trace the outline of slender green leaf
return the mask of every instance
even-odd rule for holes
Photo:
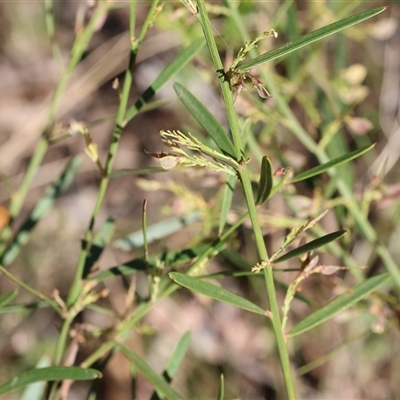
[[[94,238],[92,244],[99,247],[103,249],[109,242],[114,231],[115,227],[115,223],[113,218],[108,218],[105,223],[101,225],[101,226],[96,233]]]
[[[94,238],[87,257],[85,263],[83,275],[83,279],[86,279],[91,270],[94,265],[98,260],[109,242],[114,231],[115,226],[115,222],[112,218],[108,218],[104,224],[100,228],[97,232]]]
[[[28,242],[32,232],[37,223],[48,213],[53,206],[57,198],[70,186],[81,162],[81,158],[78,156],[72,159],[67,165],[59,178],[48,187],[43,195],[36,204],[34,208],[22,225],[18,231],[15,237],[3,254],[0,260],[0,264],[5,267],[13,261],[24,245]]]
[[[270,161],[268,157],[264,156],[262,159],[260,177],[259,184],[256,201],[256,204],[259,205],[263,204],[269,197],[271,193],[273,183],[272,166]]]
[[[278,58],[288,54],[314,42],[333,34],[372,17],[384,11],[387,7],[384,6],[376,8],[354,15],[331,24],[305,35],[298,39],[288,43],[280,47],[261,55],[254,59],[243,63],[239,67],[239,71],[245,71],[264,63]]]
[[[42,381],[53,381],[72,380],[74,381],[89,380],[101,378],[102,374],[98,371],[93,369],[86,369],[78,367],[56,366],[52,366],[54,367],[38,368],[24,372],[4,383],[0,387],[0,395],[4,394],[23,388],[32,383]]]
[[[221,235],[225,227],[229,211],[232,203],[233,195],[237,180],[238,179],[234,176],[229,175],[227,178],[224,189],[222,202],[221,209],[221,213],[219,221],[219,235]]]
[[[189,91],[182,85],[178,83],[174,83],[174,90],[181,101],[192,115],[207,132],[218,147],[224,154],[235,159],[235,149],[227,133],[224,129],[206,107]]]
[[[40,382],[35,382],[28,385],[25,389],[20,399],[18,400],[23,400],[42,399],[43,394],[46,386],[46,381],[38,381]],[[43,356],[36,365],[36,369],[41,368],[49,367],[51,365],[51,361],[50,357],[46,356]]]
[[[236,277],[253,277],[261,279],[264,278],[262,274],[254,272],[248,271],[237,272],[227,271],[221,271],[221,272],[203,275],[198,278],[204,279],[202,278],[209,279],[218,279],[229,276]],[[300,292],[296,292],[295,298],[303,302],[311,307],[315,307],[315,304],[311,300],[306,297]],[[289,287],[286,283],[281,282],[280,280],[274,279],[275,286],[284,293],[286,293]],[[281,270],[274,270],[274,273],[281,272],[286,272]],[[298,271],[298,269],[295,270]]]
[[[173,218],[152,225],[147,228],[147,237],[148,243],[161,239],[171,234],[181,230],[182,228],[199,220],[202,214],[199,212],[194,212],[186,216]],[[122,250],[129,251],[135,248],[144,246],[143,237],[143,231],[141,230],[119,239],[113,243],[113,246]]]
[[[298,256],[307,253],[323,246],[333,241],[338,239],[343,236],[347,232],[344,230],[340,230],[323,236],[309,242],[304,245],[297,248],[291,251],[276,259],[273,263],[279,263]]]
[[[176,400],[181,400],[182,398],[179,394],[174,391],[165,380],[165,379],[155,372],[143,359],[123,345],[119,343],[119,346],[125,355],[136,367],[154,386],[156,390],[161,392],[167,399]]]
[[[149,101],[171,78],[184,68],[199,50],[200,51],[204,44],[204,39],[200,39],[195,41],[189,46],[165,68],[157,77],[136,102],[126,113],[125,120],[125,124],[135,117],[139,112]]]
[[[362,155],[372,149],[376,145],[374,144],[363,147],[360,149],[345,155],[334,159],[328,162],[316,167],[303,172],[295,176],[290,182],[293,183],[305,180],[320,174],[332,168],[342,164],[350,161]]]
[[[390,273],[382,273],[367,280],[356,286],[347,292],[342,294],[331,301],[326,305],[304,319],[299,323],[293,327],[289,333],[290,336],[298,335],[311,329],[318,325],[319,325],[333,317],[337,314],[343,311],[359,301],[386,283],[391,279]]]
[[[255,304],[244,298],[227,290],[215,285],[187,275],[175,272],[168,274],[172,280],[176,283],[193,291],[203,294],[216,300],[224,302],[257,314],[266,315],[266,311]]]
[[[167,363],[166,369],[166,373],[168,376],[169,381],[174,377],[178,370],[184,358],[189,347],[191,337],[190,332],[185,332],[182,336],[179,342],[173,352]]]
[[[15,290],[7,292],[1,295],[0,296],[0,308],[4,307],[16,297],[18,293],[18,291],[16,288]]]
[[[117,276],[124,276],[132,274],[138,271],[142,271],[151,268],[156,268],[159,263],[163,263],[169,266],[181,264],[192,260],[207,251],[212,247],[212,244],[185,249],[180,251],[168,251],[163,253],[150,255],[146,261],[145,257],[136,258],[108,269],[92,276],[88,277],[89,280],[95,280],[100,281]]]
[[[189,346],[190,342],[190,332],[185,332],[182,336],[179,342],[173,352],[167,363],[166,367],[163,373],[163,376],[166,382],[170,383],[177,372],[185,356]],[[155,391],[151,397],[151,400],[158,400],[162,399],[162,394]]]

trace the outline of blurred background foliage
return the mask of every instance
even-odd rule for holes
[[[234,103],[240,115],[252,123],[247,141],[249,160],[257,182],[260,156],[269,155],[274,168],[290,167],[300,172],[319,164],[316,159],[296,137],[275,99],[280,95],[311,138],[333,158],[372,143],[378,143],[369,154],[336,170],[357,197],[361,209],[398,264],[400,258],[399,243],[400,65],[400,3],[392,2],[385,13],[255,70],[257,75],[267,74],[274,87],[263,81],[273,98],[262,100],[254,90],[242,91]],[[184,331],[192,331],[190,350],[172,386],[187,399],[216,399],[221,371],[225,374],[226,398],[257,399],[281,399],[283,391],[273,335],[255,316],[182,290],[157,304],[131,334],[126,342],[157,371],[161,372],[169,355]],[[54,41],[46,28],[46,11],[43,2],[0,2],[0,200],[5,220],[7,204],[22,178],[46,118],[51,95],[59,79],[77,30],[84,21],[86,3],[66,0],[54,3],[56,31]],[[291,341],[292,365],[301,372],[296,376],[300,399],[400,399],[398,372],[400,365],[398,292],[373,297],[316,329]],[[127,2],[115,2],[102,22],[71,79],[61,103],[53,132],[54,142],[47,153],[15,226],[24,220],[48,184],[56,180],[71,156],[85,152],[87,144],[82,135],[70,135],[72,120],[86,125],[102,159],[106,156],[119,99],[112,82],[126,69],[129,50]],[[147,225],[167,221],[166,227],[156,228],[160,238],[150,244],[150,255],[168,249],[177,250],[208,242],[216,237],[224,176],[210,171],[177,169],[155,174],[126,175],[112,179],[98,220],[103,221],[112,216],[116,222],[114,241],[141,229],[142,201],[147,198]],[[13,274],[49,297],[56,287],[63,297],[67,294],[74,275],[81,238],[89,222],[100,178],[96,164],[85,155],[74,183],[36,227],[31,239],[11,265]],[[258,211],[270,250],[279,248],[288,229],[330,210],[320,225],[327,232],[345,228],[349,232],[340,242],[321,251],[320,258],[327,265],[344,265],[369,275],[384,269],[373,245],[364,239],[336,186],[336,180],[325,174],[299,184],[289,185]],[[42,356],[51,358],[61,321],[49,308],[23,306],[37,301],[22,289],[11,305],[3,309],[0,321],[0,375],[3,381],[36,364]],[[264,52],[339,19],[372,7],[371,2],[299,1],[248,1],[235,2],[251,37],[274,27],[279,38],[260,41],[259,52]],[[143,151],[164,151],[158,131],[178,128],[204,138],[204,133],[179,102],[169,82],[157,96],[152,108],[138,115],[124,129],[114,169],[132,169],[159,165]],[[179,52],[202,35],[200,26],[179,1],[165,2],[139,51],[131,99],[132,103]],[[206,46],[175,79],[190,89],[225,126],[227,121]],[[257,261],[250,224],[246,222],[230,240],[230,250],[207,263],[206,271],[250,269]],[[222,56],[228,68],[243,43],[224,2],[208,2],[208,9]],[[131,399],[131,371],[128,361],[118,352],[108,364],[99,399]],[[301,285],[302,293],[318,306],[355,284],[352,274],[344,271],[334,276],[312,276]],[[224,278],[223,286],[259,304],[267,304],[262,281],[256,277]],[[124,281],[114,277],[104,283],[110,294],[101,301],[120,315],[125,311],[128,291]],[[101,257],[96,268],[104,269],[142,255],[142,248],[121,248],[116,241]],[[87,309],[77,321],[104,329],[117,320]],[[235,192],[229,223],[246,211],[240,189]],[[291,312],[292,325],[311,312],[305,303],[294,300]],[[136,384],[136,399],[150,398],[153,388],[139,374]],[[145,274],[138,273],[134,279],[138,296],[147,296]],[[85,384],[74,384],[70,399],[85,399]],[[193,219],[168,234],[172,219],[189,216]],[[1,293],[17,288],[4,274],[0,279]],[[138,1],[138,29],[145,18],[148,4]],[[93,351],[93,343],[82,344],[77,363]],[[277,278],[288,285],[297,272],[278,272]],[[303,367],[314,360],[322,361],[313,368]],[[298,268],[297,262],[289,262],[284,268]],[[374,1],[373,7],[387,4]]]

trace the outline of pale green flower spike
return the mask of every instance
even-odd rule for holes
[[[187,167],[203,167],[218,172],[223,172],[236,177],[236,170],[240,169],[241,165],[233,159],[205,145],[190,133],[184,134],[179,131],[166,131],[162,130],[160,134],[164,143],[171,148],[171,151],[159,153],[147,153],[159,159],[163,169],[170,169],[178,165],[183,165]],[[200,154],[191,154],[195,152]],[[191,150],[191,152],[186,151]]]

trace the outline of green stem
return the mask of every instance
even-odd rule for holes
[[[201,23],[214,65],[218,73],[225,105],[232,134],[232,136],[238,159],[239,160],[243,159],[244,150],[241,141],[236,112],[234,106],[233,97],[229,83],[225,80],[225,75],[221,72],[223,67],[212,32],[205,5],[204,0],[197,0]],[[288,352],[281,324],[281,319],[275,289],[273,277],[273,272],[271,268],[266,268],[264,272],[268,297],[271,309],[271,320],[277,343],[285,385],[289,399],[295,399],[295,394]],[[243,188],[250,217],[252,224],[259,256],[261,261],[268,260],[268,254],[257,215],[250,179],[245,165],[242,165],[238,172]]]
[[[129,64],[125,74],[120,103],[117,114],[116,121],[107,158],[104,175],[101,181],[96,201],[89,225],[84,237],[80,254],[73,282],[67,300],[67,306],[70,307],[77,299],[82,289],[82,283],[81,281],[85,263],[90,250],[90,243],[92,239],[95,222],[99,213],[109,182],[109,175],[111,174],[124,124],[124,120],[126,115],[128,102],[133,79],[133,72],[140,43],[142,42],[147,31],[152,23],[157,10],[158,0],[153,0],[151,7],[137,39],[134,33],[135,28],[136,6],[137,1],[130,1],[130,43],[131,41]]]
[[[239,162],[242,158],[242,146],[239,126],[234,106],[233,98],[229,82],[225,77],[222,61],[221,61],[208,17],[204,1],[196,1],[199,9],[199,15],[200,21],[213,63],[216,69],[216,72],[219,78],[226,109],[234,146],[236,151],[236,157]]]
[[[247,170],[243,168],[239,173],[240,178],[243,188],[246,200],[250,218],[252,225],[257,247],[259,258],[261,260],[268,260],[268,255],[264,240],[255,205],[254,197],[250,179]]]
[[[66,345],[68,338],[69,329],[73,319],[69,317],[64,320],[56,346],[54,358],[54,364],[56,365],[60,365],[62,361],[65,351]]]

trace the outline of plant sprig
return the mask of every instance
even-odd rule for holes
[[[178,130],[166,131],[162,130],[160,133],[162,140],[167,146],[171,148],[171,151],[159,153],[149,153],[152,155],[161,160],[166,157],[175,157],[176,164],[189,167],[193,166],[204,167],[219,172],[224,172],[230,175],[236,175],[235,171],[239,170],[242,166],[238,162],[231,157],[225,155],[218,151],[207,146],[190,133],[184,134]],[[201,155],[193,155],[186,151],[182,147],[200,154]],[[203,157],[203,154],[209,157],[210,158]],[[209,158],[215,161],[216,162],[211,162]]]
[[[242,62],[245,58],[248,52],[249,52],[258,46],[257,43],[261,40],[270,37],[278,38],[278,33],[273,29],[269,30],[264,32],[251,41],[246,42],[245,46],[240,49],[236,57],[228,71],[226,73],[226,78],[229,82],[231,88],[237,90],[236,96],[240,95],[241,90],[246,89],[246,84],[251,83],[258,93],[261,98],[267,99],[271,96],[260,80],[251,74],[247,71],[242,71],[238,69],[238,64]]]

